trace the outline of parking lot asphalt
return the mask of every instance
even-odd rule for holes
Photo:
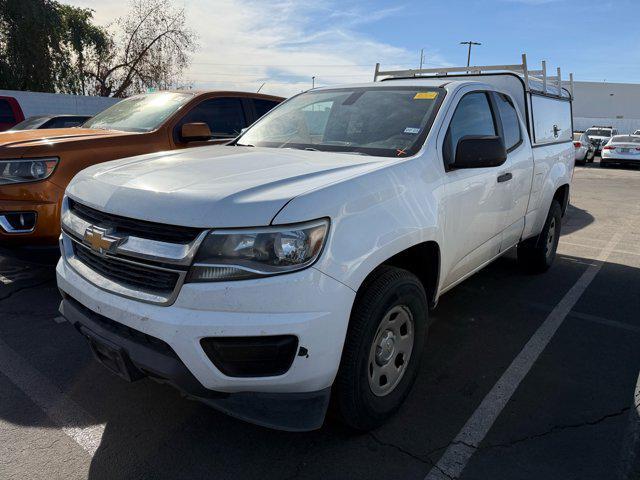
[[[85,340],[56,314],[59,300],[52,266],[28,264],[8,256],[0,256],[0,479],[175,479],[179,478],[252,479],[336,478],[391,479],[457,478],[468,479],[639,479],[640,320],[640,170],[616,168],[600,169],[598,163],[576,168],[570,207],[564,221],[557,262],[545,275],[530,275],[519,271],[512,251],[444,296],[436,310],[416,385],[401,411],[383,427],[366,434],[351,433],[330,418],[320,431],[297,434],[273,431],[238,421],[180,396],[175,390],[148,380],[127,384],[94,361]],[[465,467],[453,476],[448,462],[458,447],[466,448]],[[475,418],[486,431],[478,437]],[[477,444],[466,444],[463,438],[480,438]]]

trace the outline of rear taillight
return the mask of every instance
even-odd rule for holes
[[[580,148],[582,147],[582,143],[578,141],[574,141],[573,144],[574,142],[574,147],[576,148]]]
[[[602,148],[605,150],[615,150],[616,147],[612,146],[606,146]]]

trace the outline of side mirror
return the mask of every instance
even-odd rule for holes
[[[212,134],[209,127],[206,123],[200,122],[195,122],[193,123],[187,123],[182,125],[180,134],[182,140],[186,142],[197,141],[207,141],[212,138]]]
[[[459,139],[456,149],[454,162],[452,168],[473,168],[494,167],[502,165],[507,160],[507,153],[503,142],[501,138],[497,136],[466,136]]]

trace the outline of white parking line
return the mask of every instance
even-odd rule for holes
[[[483,400],[436,464],[426,476],[424,480],[443,480],[459,477],[498,417],[507,404],[522,381],[572,309],[599,271],[614,249],[621,237],[621,233],[615,233],[594,263],[589,266],[573,286],[551,312]]]
[[[100,444],[104,432],[105,424],[100,424],[90,414],[68,397],[5,343],[0,339],[0,372],[4,375],[38,405],[54,423],[58,425],[64,433],[70,437],[88,453],[93,456]]]
[[[593,250],[600,250],[600,247],[589,245],[564,241],[561,243],[566,246],[566,245],[579,247],[581,248],[585,248]],[[615,249],[611,252],[614,253],[626,255],[631,255],[640,256],[640,252],[631,252],[633,251]]]

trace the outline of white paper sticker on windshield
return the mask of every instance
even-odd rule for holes
[[[420,132],[420,128],[407,127],[406,129],[405,127],[404,133],[409,134],[417,134]]]

